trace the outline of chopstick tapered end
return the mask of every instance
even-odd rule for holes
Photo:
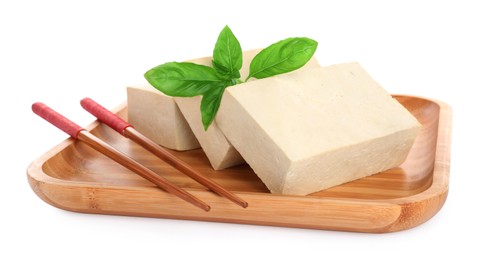
[[[248,207],[248,203],[246,201],[242,201],[244,202],[240,202],[242,203],[240,204],[243,208],[247,208]]]
[[[226,195],[224,195],[224,196],[233,202],[240,206],[244,208],[247,208],[248,206],[248,202],[247,202],[234,194],[230,193]]]

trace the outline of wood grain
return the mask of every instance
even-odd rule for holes
[[[124,129],[124,135],[131,140],[140,145],[162,160],[181,172],[185,175],[196,181],[221,196],[225,197],[235,203],[244,208],[248,207],[248,203],[230,191],[226,189],[222,186],[201,174],[200,174],[189,165],[171,153],[165,148],[155,143],[140,133],[132,127],[128,127]]]
[[[181,203],[177,197],[161,191],[152,184],[80,142],[68,139],[56,146],[29,165],[27,172],[29,183],[36,194],[49,204],[67,210],[89,213],[123,215],[224,222],[364,232],[390,232],[408,229],[423,223],[436,214],[444,204],[448,191],[451,142],[451,108],[443,102],[410,96],[394,96],[422,123],[422,128],[405,163],[396,168],[306,196],[272,195],[249,167],[245,165],[215,172],[200,149],[183,152],[169,151],[197,170],[247,201],[250,206],[244,209],[217,195],[195,181],[177,171],[133,142],[121,136],[106,126],[95,122],[86,128],[92,133],[164,177],[212,206],[211,212],[204,212],[186,203]],[[126,118],[126,104],[112,111]]]
[[[78,133],[77,139],[87,144],[99,152],[145,179],[162,189],[206,211],[210,211],[210,206],[179,187],[174,185],[158,174],[152,171],[136,161],[115,149],[111,146],[90,133],[83,130]]]

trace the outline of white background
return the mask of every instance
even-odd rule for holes
[[[236,5],[223,1],[89,1],[4,1],[0,2],[0,60],[1,166],[0,259],[17,259],[32,256],[48,259],[116,259],[231,258],[248,259],[262,257],[329,259],[333,257],[359,259],[434,259],[444,256],[477,259],[481,254],[482,217],[481,208],[483,174],[479,166],[482,158],[482,102],[478,93],[483,87],[482,42],[483,9],[474,1],[337,1],[333,2],[296,0],[288,1],[236,1]],[[317,40],[319,45],[316,55],[321,65],[357,61],[389,92],[435,98],[450,104],[454,110],[452,160],[449,197],[441,211],[427,223],[410,230],[387,234],[368,234],[173,220],[79,214],[61,210],[46,204],[34,194],[27,183],[26,169],[30,162],[64,139],[66,135],[35,116],[30,109],[32,102],[43,101],[81,125],[86,125],[94,119],[77,104],[81,98],[89,96],[111,109],[126,99],[125,85],[144,82],[143,75],[146,70],[161,63],[210,55],[219,31],[227,24],[233,30],[245,50],[266,46],[283,38],[294,36],[306,36]]]

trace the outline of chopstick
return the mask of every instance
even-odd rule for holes
[[[214,192],[224,197],[245,208],[248,206],[248,203],[210,179],[200,174],[187,164],[173,155],[168,151],[134,129],[130,124],[91,99],[89,98],[84,98],[81,102],[82,107],[99,119],[101,121],[122,135],[132,140],[151,152],[161,159],[191,178],[210,189]]]
[[[191,194],[180,188],[172,184],[164,178],[158,175],[147,168],[126,155],[118,151],[114,148],[101,140],[84,129],[42,103],[38,102],[32,105],[33,112],[52,124],[72,137],[83,142],[115,161],[156,185],[162,189],[206,211],[210,211],[210,206]]]

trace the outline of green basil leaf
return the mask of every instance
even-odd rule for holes
[[[151,85],[165,94],[169,96],[184,97],[189,97],[201,95],[211,90],[216,85],[223,84],[226,80],[220,77],[213,68],[207,66],[186,62],[170,62],[158,66],[146,72],[144,76]]]
[[[214,61],[212,61],[213,68],[215,68],[215,69],[220,75],[228,80],[229,79],[239,79],[240,77],[240,73],[239,71],[231,72],[225,67],[221,65],[220,65]]]
[[[250,65],[250,73],[246,80],[252,77],[260,79],[292,71],[304,66],[308,62],[315,52],[318,44],[315,40],[303,37],[301,38],[288,38],[273,44],[263,50],[255,56]]]
[[[203,125],[205,130],[206,131],[213,121],[216,115],[220,105],[224,91],[226,86],[222,85],[213,88],[209,91],[204,94],[202,98],[200,107]]]
[[[239,70],[241,69],[242,65],[242,50],[239,42],[229,27],[226,25],[219,35],[213,53],[213,66],[218,72],[223,75],[228,75],[232,78],[238,79],[240,76]]]

